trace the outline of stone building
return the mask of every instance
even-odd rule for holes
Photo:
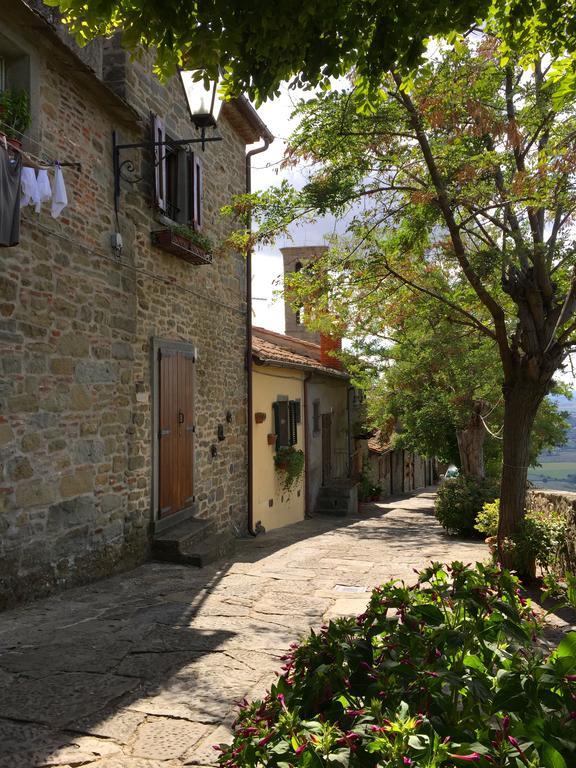
[[[414,452],[402,449],[393,449],[390,444],[380,433],[376,433],[367,440],[362,442],[359,454],[362,465],[362,471],[367,478],[378,490],[376,497],[382,499],[415,491],[436,484],[438,474],[437,463],[434,458],[424,457]]]
[[[180,76],[162,85],[153,77],[148,57],[133,62],[114,38],[78,49],[58,23],[53,11],[33,1],[16,0],[0,11],[0,88],[25,88],[29,93],[33,122],[24,140],[27,162],[61,162],[69,203],[57,219],[50,216],[50,204],[21,211],[20,244],[0,251],[0,606],[47,593],[58,587],[85,582],[141,562],[157,539],[165,556],[182,544],[166,530],[187,523],[187,555],[194,554],[196,533],[218,547],[246,527],[246,279],[244,257],[221,246],[231,225],[220,217],[219,209],[246,186],[246,145],[272,136],[244,98],[223,105],[215,132],[223,140],[201,144],[151,145],[155,141],[198,138]],[[147,144],[118,153],[121,175],[116,197],[112,132],[118,144]],[[188,235],[190,229],[202,231],[216,244],[211,259]],[[187,226],[178,233],[170,229],[174,224]]]

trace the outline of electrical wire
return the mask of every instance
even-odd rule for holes
[[[56,161],[52,159],[47,159],[46,156],[40,157],[27,150],[10,147],[14,151],[20,153],[24,159],[29,158],[43,168],[53,167]],[[19,131],[0,119],[0,127],[17,134],[24,140],[33,144],[42,151],[42,146],[39,142],[23,132]],[[81,163],[71,162],[60,163],[66,166],[75,166],[79,167]],[[70,141],[72,146],[74,146]]]
[[[212,298],[202,293],[186,287],[163,276],[149,270],[131,265],[101,251],[89,248],[83,243],[61,234],[44,225],[37,223],[38,228],[50,235],[75,246],[86,252],[103,259],[125,269],[144,276],[185,293],[190,294],[207,302],[230,310],[243,316],[245,313],[245,306],[235,306]]]

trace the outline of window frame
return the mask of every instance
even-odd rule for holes
[[[315,399],[312,404],[312,435],[315,437],[319,436],[321,432],[321,418],[320,399]]]
[[[298,443],[298,431],[297,426],[300,421],[300,401],[295,399],[293,401],[286,396],[278,396],[277,400],[272,404],[275,433],[276,435],[276,451],[285,448],[290,448],[294,446]]]
[[[197,231],[201,229],[203,224],[203,198],[204,194],[203,163],[199,154],[182,145],[170,145],[171,136],[167,134],[165,123],[158,115],[152,115],[152,133],[154,145],[154,202],[157,209],[170,221],[190,228]],[[156,142],[168,142],[160,144]]]

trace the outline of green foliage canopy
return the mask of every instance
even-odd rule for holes
[[[478,35],[450,44],[439,44],[410,80],[394,69],[383,77],[376,101],[366,110],[369,91],[363,81],[353,81],[349,87],[314,98],[300,106],[300,125],[292,139],[287,163],[306,161],[311,176],[295,208],[291,198],[286,205],[296,217],[308,211],[342,213],[361,200],[348,227],[349,239],[331,250],[322,262],[300,271],[294,281],[295,303],[303,304],[305,317],[320,326],[326,322],[344,336],[353,325],[382,334],[391,324],[389,316],[406,309],[409,293],[422,294],[442,304],[453,322],[489,339],[498,351],[504,401],[501,542],[515,530],[523,515],[530,437],[538,408],[553,386],[553,377],[576,345],[576,244],[572,227],[576,210],[576,105],[557,96],[563,90],[553,73],[565,61],[550,56],[527,63],[515,55],[503,67],[500,41],[490,35]],[[267,235],[265,204],[254,211],[259,230]]]
[[[281,81],[293,79],[299,85],[328,85],[330,78],[345,75],[353,68],[370,82],[379,84],[381,73],[393,67],[409,68],[419,61],[429,37],[468,32],[482,19],[502,35],[506,49],[535,52],[555,46],[557,52],[576,49],[576,29],[574,3],[555,0],[539,4],[524,0],[464,0],[457,3],[446,0],[407,0],[399,3],[385,0],[310,0],[296,5],[290,0],[269,3],[264,0],[162,0],[45,0],[47,5],[59,6],[64,19],[81,45],[96,37],[122,30],[125,45],[134,50],[144,47],[155,50],[157,70],[164,75],[173,74],[177,67],[201,70],[212,77],[220,69],[226,70],[226,90],[233,95],[243,91],[258,102],[277,93]],[[562,73],[565,88],[572,84],[575,69],[569,64]]]

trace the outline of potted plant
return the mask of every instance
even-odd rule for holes
[[[289,491],[302,475],[304,468],[304,452],[291,446],[289,447],[283,447],[278,449],[274,457],[275,467],[277,471],[284,473],[282,479],[284,491]]]
[[[485,503],[480,511],[477,515],[474,528],[478,531],[487,535],[485,542],[489,549],[490,554],[494,559],[497,555],[497,539],[499,516],[499,499],[495,499],[494,501]]]
[[[31,117],[29,95],[25,90],[18,91],[8,89],[0,92],[0,134],[5,135],[9,143],[18,149],[22,147],[22,136],[29,129],[31,122]]]
[[[208,264],[212,262],[213,244],[209,238],[189,227],[182,225],[174,225],[164,229],[151,232],[152,243],[161,249],[195,264]]]

